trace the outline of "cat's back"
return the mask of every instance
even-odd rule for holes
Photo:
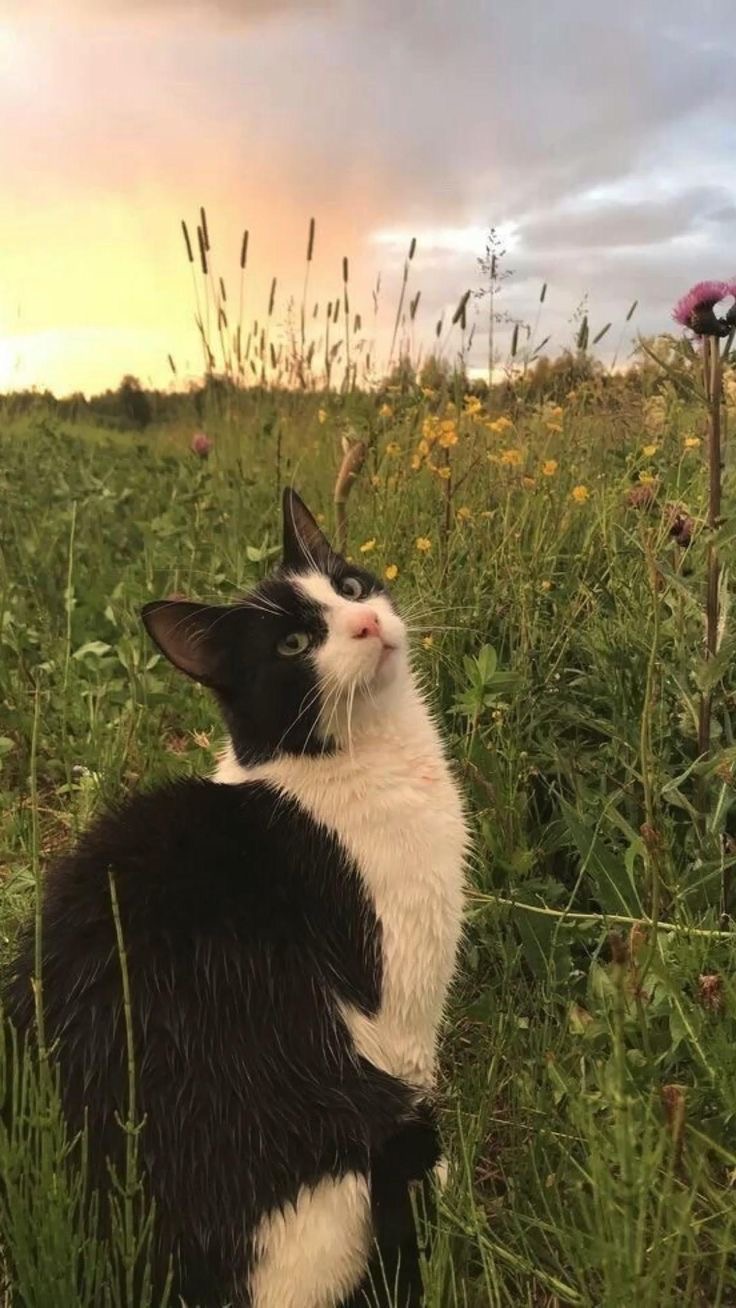
[[[86,916],[110,918],[110,873],[128,930],[143,926],[172,935],[181,930],[202,932],[220,922],[260,931],[283,921],[284,899],[297,909],[310,892],[316,896],[320,890],[311,872],[336,859],[324,836],[296,804],[285,802],[266,784],[248,784],[226,789],[201,778],[188,778],[139,792],[103,812],[78,841],[76,846],[47,871],[44,911],[49,919],[73,913],[77,928]]]

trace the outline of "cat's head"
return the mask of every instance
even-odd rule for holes
[[[237,758],[243,763],[265,760],[283,753],[314,754],[341,747],[360,721],[380,712],[409,676],[406,629],[384,586],[374,575],[335,552],[297,493],[287,489],[283,497],[283,557],[277,569],[240,602],[230,606],[205,605],[177,599],[148,603],[141,612],[146,629],[161,651],[177,668],[214,691],[223,710]]]

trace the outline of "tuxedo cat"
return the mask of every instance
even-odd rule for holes
[[[141,1160],[148,1195],[155,1201],[155,1273],[161,1283],[171,1259],[176,1295],[191,1308],[312,1308],[422,1302],[409,1184],[428,1176],[439,1155],[432,1103],[438,1030],[460,936],[466,831],[463,807],[434,723],[410,670],[405,626],[380,580],[335,553],[297,494],[285,492],[283,560],[275,572],[236,605],[220,607],[176,600],[146,604],[142,619],[155,644],[177,668],[213,691],[227,727],[229,743],[212,778],[182,780],[139,793],[102,816],[48,875],[44,892],[42,965],[46,1042],[56,1050],[65,1115],[75,1131],[88,1121],[90,1183],[105,1186],[108,1158],[122,1166],[128,1075],[120,960],[111,908],[109,873],[114,878],[130,981]],[[30,925],[4,986],[5,1013],[24,1037],[34,1033],[33,934]]]

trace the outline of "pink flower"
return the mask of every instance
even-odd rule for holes
[[[672,316],[675,321],[693,331],[695,335],[727,336],[734,321],[734,308],[730,309],[725,319],[716,317],[713,311],[715,305],[725,298],[736,295],[736,283],[721,281],[707,281],[696,284],[676,303]]]
[[[205,433],[200,431],[195,433],[192,437],[190,445],[191,451],[203,459],[206,459],[213,448],[213,442]]]

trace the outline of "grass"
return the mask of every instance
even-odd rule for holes
[[[0,578],[0,792],[3,862],[0,932],[3,954],[32,906],[38,864],[69,843],[103,802],[133,786],[210,769],[221,731],[211,699],[161,664],[136,618],[142,602],[174,592],[231,599],[265,571],[277,549],[278,484],[292,481],[332,527],[332,489],[346,436],[365,440],[369,455],[349,502],[349,550],[381,574],[388,568],[414,634],[417,667],[436,704],[474,815],[475,845],[466,943],[446,1031],[442,1076],[443,1122],[452,1167],[426,1272],[428,1308],[571,1304],[601,1308],[736,1305],[736,938],[731,931],[736,851],[733,640],[727,615],[717,658],[706,667],[702,649],[706,532],[701,418],[672,380],[659,383],[656,403],[637,384],[597,379],[554,406],[522,399],[508,419],[460,396],[411,390],[382,397],[268,394],[232,398],[204,424],[216,450],[204,463],[187,452],[194,419],[134,437],[91,431],[37,413],[0,430],[2,516]],[[55,1118],[49,1107],[31,1112],[25,1137],[0,1143],[3,1171],[19,1180],[0,1210],[5,1247],[26,1267],[26,1308],[58,1304],[112,1303],[109,1269],[128,1254],[81,1241],[79,1197],[61,1128],[38,1126]],[[712,758],[697,761],[698,698],[710,686],[715,707]],[[692,542],[685,550],[670,535],[673,503],[686,510]],[[721,529],[724,569],[733,565],[734,535]],[[72,1273],[83,1262],[86,1279],[80,1291]]]

